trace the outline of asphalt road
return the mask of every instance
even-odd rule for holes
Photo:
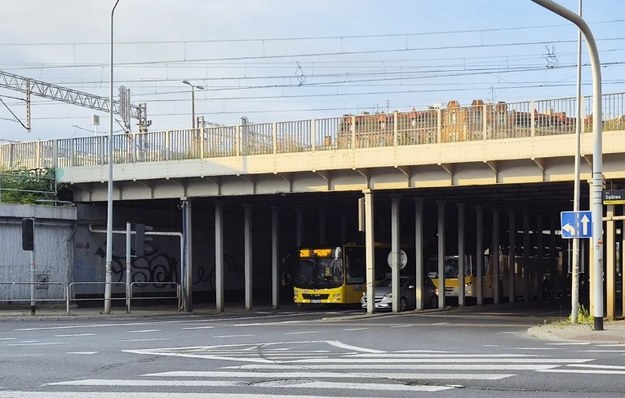
[[[184,315],[138,318],[0,322],[0,398],[15,397],[31,398],[82,397],[101,398],[124,397],[377,397],[452,396],[475,397],[545,397],[625,396],[625,345],[541,341],[527,334],[528,327],[565,315],[562,311],[488,308],[365,316],[358,310],[336,312],[325,309],[305,311],[289,310],[212,315]]]

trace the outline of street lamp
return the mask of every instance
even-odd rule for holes
[[[105,314],[110,314],[111,308],[111,294],[112,272],[112,253],[113,247],[112,243],[113,233],[113,201],[112,197],[113,191],[113,24],[114,12],[120,0],[116,0],[111,12],[110,37],[110,87],[109,110],[109,131],[108,154],[108,175],[107,198],[107,220],[106,243],[105,278],[104,311]]]
[[[191,83],[187,80],[184,80],[181,82],[191,87],[191,91],[192,119],[192,129],[194,130],[196,129],[195,108],[195,99],[194,92],[196,88],[200,90],[204,90],[206,88],[203,86],[199,85],[195,85]]]
[[[565,8],[550,0],[531,0],[535,3],[572,22],[577,26],[584,36],[590,56],[593,88],[593,111],[592,116],[593,132],[592,181],[591,199],[592,205],[591,209],[592,221],[593,263],[592,275],[594,292],[591,301],[594,305],[593,313],[594,317],[594,330],[603,330],[603,230],[603,211],[602,198],[603,170],[601,125],[602,119],[601,76],[599,56],[594,36],[585,21],[579,16]]]

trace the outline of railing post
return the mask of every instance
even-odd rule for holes
[[[487,114],[488,108],[486,104],[482,104],[482,116],[483,114],[482,120],[483,136],[483,140],[487,140],[488,120],[489,115]]]
[[[398,146],[398,111],[395,110],[393,113],[393,126],[394,124],[393,133],[393,146],[396,147]]]
[[[205,136],[205,127],[203,122],[202,125],[200,129],[200,137],[199,141],[200,145],[200,159],[203,159],[204,157]]]
[[[278,123],[274,122],[272,124],[272,153],[275,155],[277,152],[277,124]]]
[[[357,116],[353,115],[351,117],[351,148],[354,149],[356,148],[356,117]]]
[[[316,126],[317,128],[317,122],[314,118],[310,120],[311,142],[311,151],[315,152],[316,146],[316,141],[315,137],[317,136]]]
[[[438,108],[437,109],[437,143],[441,143],[442,141],[442,111],[440,107]]]
[[[9,169],[13,169],[14,167],[14,149],[16,144],[14,143],[10,143],[9,146],[9,159],[8,166],[9,164]]]
[[[535,109],[536,111],[535,103],[536,102],[532,101],[530,103],[530,107],[531,127],[531,137],[535,137],[535,128],[536,124],[535,115]]]
[[[235,154],[236,156],[240,156],[242,152],[241,144],[241,136],[243,127],[242,125],[238,125],[236,126],[235,135]]]
[[[165,160],[167,160],[167,162],[170,158],[170,131],[166,131],[165,134]]]
[[[57,168],[59,167],[58,152],[58,140],[53,140],[52,143],[52,167]]]
[[[70,167],[73,167],[74,165],[74,156],[75,150],[74,150],[76,138],[72,138],[70,141],[69,155],[69,159],[68,163]],[[113,160],[111,159],[109,159],[109,162]]]
[[[36,143],[35,156],[36,157],[35,162],[35,168],[41,168],[41,147],[42,143],[39,139]]]

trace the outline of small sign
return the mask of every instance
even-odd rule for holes
[[[563,239],[586,238],[591,238],[592,234],[592,215],[591,211],[563,211],[561,214],[561,235]]]
[[[607,190],[603,192],[603,205],[621,205],[625,204],[625,190]]]

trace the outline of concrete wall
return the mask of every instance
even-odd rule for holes
[[[76,222],[77,212],[75,207],[55,207],[36,205],[24,205],[0,204],[0,284],[0,302],[30,300],[30,284],[20,284],[31,282],[30,252],[22,250],[22,238],[21,223],[23,218],[31,217],[35,219],[34,228],[34,236],[35,248],[34,253],[36,281],[40,282],[35,290],[35,298],[43,300],[62,300],[64,296],[64,288],[60,284],[67,285],[71,277],[71,266],[73,259],[72,238]],[[12,286],[6,283],[17,283]]]

